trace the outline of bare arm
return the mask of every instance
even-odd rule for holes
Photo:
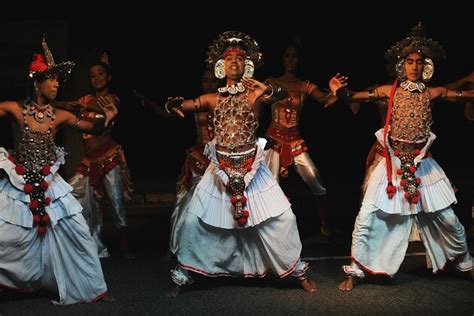
[[[59,125],[65,124],[74,128],[80,132],[85,132],[91,134],[97,135],[104,131],[104,125],[103,123],[104,119],[98,119],[92,120],[89,118],[87,118],[87,112],[84,112],[77,116],[70,112],[62,109],[57,109],[56,113],[56,117]]]
[[[245,78],[241,80],[241,81],[244,86],[254,94],[250,99],[251,104],[259,105],[263,103],[270,104],[276,101],[281,100],[288,97],[288,91],[283,87],[275,83],[266,84],[252,78]]]
[[[53,105],[58,108],[73,112],[78,115],[79,115],[85,111],[91,112],[98,113],[97,118],[101,118],[105,117],[105,126],[115,117],[117,108],[120,102],[118,98],[112,95],[106,95],[108,96],[90,97],[93,98],[88,100],[84,97],[80,98],[79,101],[53,101]],[[105,111],[106,108],[113,109],[113,111]]]
[[[138,92],[134,89],[134,95],[139,99],[140,103],[144,109],[150,109],[156,114],[163,117],[169,117],[170,115],[165,110],[163,106],[159,106],[156,102],[151,99],[143,94]]]
[[[114,104],[110,103],[104,103],[101,101],[97,101],[103,115],[97,115],[89,116],[89,111],[83,111],[77,116],[70,112],[60,109],[57,110],[57,116],[59,120],[59,124],[66,124],[75,128],[82,132],[86,132],[92,134],[99,134],[103,132],[105,128],[107,128],[109,123],[115,118],[118,113],[118,111]]]
[[[52,104],[57,108],[63,109],[64,110],[74,112],[79,112],[83,110],[86,110],[91,112],[95,112],[102,113],[102,111],[98,104],[94,102],[90,103],[86,103],[80,100],[78,101],[52,101]]]
[[[260,103],[263,104],[272,104],[276,101],[274,98],[270,97],[263,97],[265,98],[261,98]],[[277,86],[275,82],[275,78],[271,77],[267,78],[262,82],[264,82],[266,86],[267,85]]]
[[[372,90],[362,91],[357,92],[346,89],[348,77],[343,76],[338,73],[333,77],[329,80],[329,86],[333,94],[339,96],[344,102],[349,103],[356,101],[368,101],[389,98],[392,87],[391,85],[384,85],[377,87]]]
[[[459,101],[463,100],[470,101],[474,100],[474,90],[452,90],[445,87],[429,87],[431,101],[432,100],[442,97],[450,101]]]
[[[453,90],[459,89],[463,87],[468,84],[473,84],[474,82],[474,71],[469,74],[455,81],[444,86],[446,88]]]
[[[14,108],[18,106],[17,105],[15,102],[11,101],[3,101],[5,102],[0,102],[0,117],[8,115],[12,115],[14,112]]]
[[[330,92],[324,92],[319,89],[318,86],[308,81],[307,81],[303,83],[305,85],[303,90],[314,99],[318,102],[323,104],[325,108],[329,107],[333,105],[338,101],[338,97],[334,95]]]
[[[164,109],[166,113],[170,114],[174,113],[181,117],[184,117],[184,112],[198,112],[207,111],[215,107],[216,99],[216,93],[208,93],[193,99],[185,99],[181,97],[169,97],[164,105]]]
[[[305,89],[310,96],[317,101],[321,103],[326,103],[328,99],[330,96],[326,93],[322,92],[318,87],[318,86],[307,81],[303,83],[306,85]]]

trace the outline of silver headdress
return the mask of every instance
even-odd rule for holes
[[[206,62],[210,67],[214,67],[216,77],[221,79],[225,77],[223,69],[224,62],[223,58],[226,51],[230,49],[239,49],[244,53],[245,59],[245,68],[244,77],[252,77],[255,68],[257,68],[263,64],[263,55],[257,42],[252,37],[245,33],[236,31],[228,31],[219,35],[209,47],[207,54]]]
[[[422,78],[424,81],[428,81],[432,76],[434,72],[434,64],[433,60],[437,62],[445,59],[445,54],[443,48],[438,42],[426,37],[422,24],[419,22],[411,31],[409,36],[395,43],[386,53],[386,58],[389,63],[394,64],[399,78],[402,81],[407,80],[403,70],[403,65],[405,57],[410,53],[416,52],[422,54],[425,59],[425,63]]]

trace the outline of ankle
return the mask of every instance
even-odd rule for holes
[[[301,287],[304,291],[309,293],[312,294],[316,292],[316,284],[311,278],[306,275],[302,275],[297,278]]]

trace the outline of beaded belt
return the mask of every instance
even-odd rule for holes
[[[238,153],[230,153],[221,151],[217,151],[217,158],[219,162],[219,168],[225,172],[229,179],[230,180],[226,183],[226,187],[231,197],[231,202],[233,206],[232,214],[235,220],[241,225],[245,225],[250,214],[249,210],[245,209],[247,199],[244,195],[245,183],[244,178],[246,174],[252,170],[252,165],[255,159],[256,149],[255,147],[246,151]]]
[[[417,204],[419,200],[420,191],[416,188],[421,184],[421,178],[414,176],[417,169],[414,160],[420,153],[420,149],[422,149],[427,143],[406,143],[395,140],[391,140],[391,145],[394,150],[394,155],[400,159],[401,163],[401,168],[397,170],[397,174],[401,176],[400,185],[404,189],[405,193],[404,196],[410,204]]]

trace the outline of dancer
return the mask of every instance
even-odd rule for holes
[[[65,79],[74,66],[74,62],[64,62],[56,64],[44,38],[43,39],[44,56],[36,53],[30,67],[30,84],[28,97],[23,101],[8,101],[0,103],[0,116],[11,115],[22,131],[16,151],[9,152],[0,146],[0,170],[7,175],[0,180],[0,287],[23,291],[30,291],[44,289],[57,294],[59,298],[52,303],[61,305],[85,302],[94,302],[107,297],[107,289],[97,253],[97,248],[91,236],[80,205],[71,193],[72,188],[64,181],[58,173],[59,166],[64,163],[64,151],[54,143],[54,137],[59,129],[66,124],[81,131],[96,132],[103,130],[103,119],[90,122],[67,111],[55,108],[53,101],[56,97],[61,80]],[[99,103],[95,110],[103,109],[108,119],[112,119],[117,113],[113,104]]]
[[[177,296],[185,286],[194,282],[188,271],[196,272],[210,277],[225,276],[264,277],[270,270],[281,277],[291,275],[299,279],[300,284],[305,291],[313,294],[316,290],[315,283],[305,273],[308,265],[300,260],[301,244],[295,218],[287,199],[264,162],[263,143],[256,139],[258,107],[262,98],[267,97],[281,98],[285,95],[280,87],[266,85],[251,78],[254,70],[262,61],[262,54],[256,41],[248,35],[240,32],[230,31],[220,35],[209,48],[207,61],[215,70],[216,78],[226,78],[227,85],[218,89],[217,93],[204,94],[194,99],[169,98],[165,105],[167,111],[183,115],[183,111],[213,110],[214,140],[206,144],[205,153],[211,161],[182,215],[183,221],[180,230],[176,254],[179,263],[171,272],[172,284],[165,295],[172,297]]]
[[[412,226],[416,225],[429,257],[429,263],[434,273],[445,268],[448,262],[453,261],[459,271],[472,271],[472,259],[468,250],[465,231],[451,208],[451,204],[456,202],[455,194],[449,180],[441,168],[430,155],[428,150],[436,137],[429,128],[432,123],[431,105],[437,98],[450,98],[461,99],[474,97],[474,90],[466,91],[452,90],[442,87],[429,87],[424,83],[432,77],[434,70],[434,62],[444,58],[444,53],[439,43],[425,37],[421,23],[411,30],[411,35],[398,42],[387,51],[389,62],[395,61],[398,79],[392,86],[388,85],[380,86],[370,91],[352,92],[344,88],[347,84],[347,78],[338,74],[330,80],[329,84],[332,91],[347,102],[385,99],[389,99],[385,127],[376,133],[377,138],[384,149],[384,160],[380,161],[370,176],[360,210],[355,223],[351,249],[352,265],[343,267],[347,277],[339,286],[339,290],[350,291],[366,273],[394,276],[404,259]]]
[[[288,97],[272,104],[272,119],[265,136],[270,140],[271,147],[267,154],[266,162],[277,180],[288,177],[288,168],[293,165],[298,174],[309,187],[313,195],[317,196],[318,208],[320,219],[320,230],[322,234],[328,237],[333,235],[329,219],[329,205],[325,187],[322,181],[319,171],[307,151],[308,149],[305,142],[300,136],[299,125],[300,114],[306,98],[311,97],[326,107],[337,101],[337,97],[325,94],[314,84],[309,81],[298,78],[297,73],[297,68],[299,60],[299,52],[297,46],[293,44],[286,47],[283,54],[284,74],[275,78],[269,78],[265,81],[283,87],[290,93]]]
[[[128,225],[125,207],[125,203],[132,201],[133,185],[122,147],[112,137],[113,123],[104,132],[99,135],[83,134],[83,140],[85,148],[85,156],[77,168],[76,174],[68,182],[73,188],[73,194],[83,206],[83,214],[89,225],[91,233],[97,245],[100,258],[106,258],[110,256],[109,252],[101,238],[104,211],[110,209],[113,221],[119,232],[120,249],[125,259],[132,259],[136,256],[129,250]],[[86,104],[95,104],[100,99],[105,100],[118,106],[119,100],[117,96],[111,92],[110,85],[112,78],[112,71],[104,52],[101,61],[90,66],[90,83],[94,92],[80,98],[79,102]],[[86,118],[94,118],[96,113],[91,111]]]

